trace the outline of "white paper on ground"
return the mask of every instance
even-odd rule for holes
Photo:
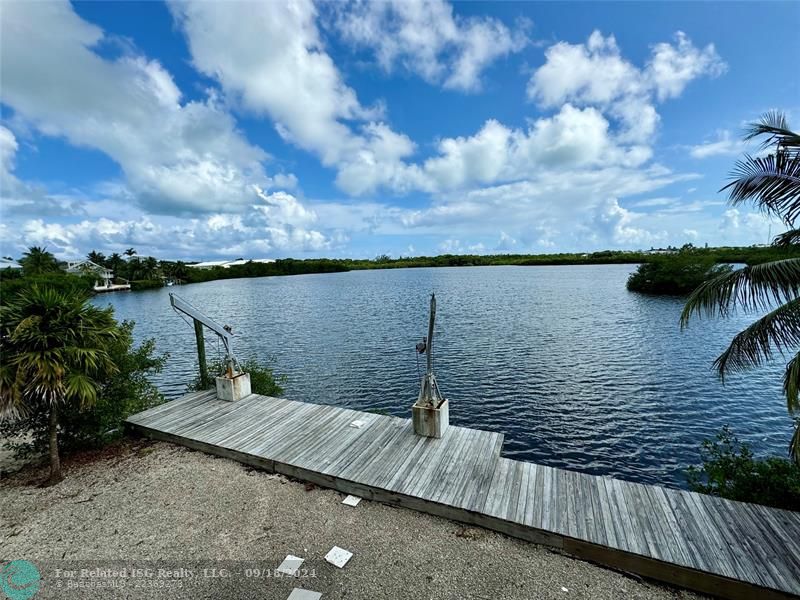
[[[328,562],[339,568],[343,568],[354,554],[346,550],[335,545],[326,555],[324,558]]]
[[[291,555],[287,555],[285,559],[277,569],[278,572],[283,573],[290,576],[294,576],[297,571],[300,567],[305,559]]]
[[[353,420],[355,421],[351,422],[349,426],[355,428],[361,428],[364,426],[365,422],[361,420]]]
[[[348,495],[342,502],[342,504],[353,507],[357,506],[358,504],[361,500],[361,498],[352,495]]]
[[[322,597],[321,593],[309,590],[298,588],[294,588],[286,600],[318,600]]]

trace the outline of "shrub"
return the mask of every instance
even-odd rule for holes
[[[282,387],[286,380],[285,376],[275,376],[271,365],[275,359],[260,362],[253,357],[240,363],[242,370],[250,375],[252,393],[267,396],[281,396],[284,391]],[[225,365],[223,359],[213,359],[207,363],[207,371],[210,378],[224,373]],[[189,391],[200,391],[204,389],[198,375],[189,385]]]
[[[150,289],[154,289],[163,287],[163,282],[160,280],[154,280],[146,279],[144,280],[134,280],[130,282],[131,291],[138,291]]]
[[[147,340],[137,347],[133,345],[133,321],[125,321],[119,325],[119,337],[108,349],[111,359],[119,371],[101,382],[101,390],[95,405],[87,409],[61,410],[59,416],[59,449],[66,451],[102,446],[109,441],[122,435],[122,424],[126,417],[161,403],[165,400],[149,380],[148,375],[161,372],[167,355],[155,355],[155,340]],[[0,436],[7,438],[18,438],[3,444],[8,449],[12,449],[17,457],[21,458],[46,452],[48,445],[48,412],[42,405],[20,419],[12,420],[0,420]]]
[[[701,457],[703,462],[702,466],[693,466],[686,471],[690,490],[698,492],[718,496],[733,500],[755,503],[791,510],[800,511],[800,467],[787,459],[779,458],[755,459],[747,443],[740,442],[726,425],[716,436],[714,440],[705,440],[702,445]]]
[[[90,277],[68,274],[60,272],[35,275],[21,276],[14,273],[1,273],[0,278],[0,304],[7,304],[21,291],[33,285],[51,288],[63,292],[72,293],[93,292],[94,279]]]
[[[716,265],[714,257],[689,250],[671,254],[654,256],[648,262],[641,264],[628,280],[626,288],[630,291],[667,295],[684,295],[690,293],[706,280],[730,271],[731,267],[727,265]]]

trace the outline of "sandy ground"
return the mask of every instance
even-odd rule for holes
[[[54,487],[37,487],[47,470],[32,467],[4,477],[0,484],[0,559],[27,559],[35,564],[43,576],[38,598],[253,598],[286,599],[294,587],[322,592],[322,599],[535,599],[698,598],[688,592],[664,587],[555,553],[545,548],[482,529],[471,528],[436,517],[363,500],[355,509],[341,504],[344,495],[255,470],[235,462],[164,443],[128,441],[100,452],[65,460],[67,480]],[[355,554],[343,570],[326,563],[322,558],[335,544]],[[288,553],[306,559],[296,577],[276,575],[275,570]]]

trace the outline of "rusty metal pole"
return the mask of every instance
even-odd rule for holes
[[[202,323],[196,319],[193,319],[197,346],[197,350],[200,372],[201,389],[205,389],[210,386],[210,381],[208,375],[206,359],[204,335]]]

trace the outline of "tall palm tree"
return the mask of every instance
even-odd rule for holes
[[[188,271],[186,264],[182,261],[178,261],[174,264],[173,271],[173,276],[179,279],[185,279],[187,275]]]
[[[19,262],[22,265],[24,274],[29,275],[36,275],[59,271],[58,263],[54,255],[47,251],[45,247],[31,246],[23,255]]]
[[[714,362],[722,381],[730,373],[756,367],[772,359],[775,354],[794,354],[787,364],[783,379],[783,387],[789,413],[795,418],[795,428],[790,447],[790,456],[800,465],[800,343],[800,258],[788,258],[758,265],[748,266],[714,278],[699,286],[689,297],[681,316],[681,326],[686,326],[693,314],[728,316],[737,309],[768,312],[735,336],[729,346]],[[775,238],[774,245],[800,247],[800,230],[794,226],[800,212],[800,134],[790,130],[782,113],[774,111],[763,115],[760,121],[750,125],[745,136],[747,140],[761,138],[763,150],[772,150],[769,154],[758,158],[747,155],[737,162],[731,176],[732,180],[719,191],[728,190],[730,202],[735,206],[750,201],[763,212],[781,219],[789,230]]]
[[[126,266],[126,263],[119,254],[115,252],[107,259],[107,267],[112,270],[116,278],[123,278],[126,273],[122,273]]]
[[[92,250],[87,256],[88,260],[100,266],[107,266],[106,262],[107,262],[105,255],[99,252]]]
[[[114,373],[116,369],[108,353],[108,347],[120,334],[111,309],[99,309],[89,304],[87,294],[59,290],[34,284],[20,292],[0,313],[0,348],[4,356],[0,369],[0,413],[11,416],[22,415],[41,406],[48,412],[50,483],[57,483],[62,477],[58,445],[58,419],[59,411],[90,406],[97,400],[99,384],[96,378]]]
[[[156,279],[158,276],[158,261],[153,257],[146,257],[142,262],[142,266],[144,273],[146,279]]]
[[[132,257],[137,254],[137,251],[133,248],[132,247],[127,249],[124,252],[125,255],[129,257]]]

